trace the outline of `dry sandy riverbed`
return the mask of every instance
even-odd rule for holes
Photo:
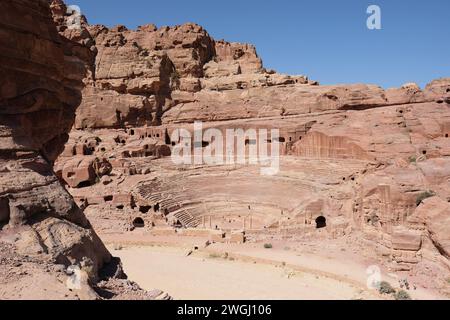
[[[110,249],[113,254],[121,258],[125,269],[130,279],[137,282],[145,289],[159,288],[167,292],[176,299],[194,300],[199,299],[247,299],[251,300],[268,299],[375,299],[380,298],[375,291],[362,289],[350,283],[308,272],[295,271],[285,267],[257,263],[234,261],[213,256],[197,254],[187,257],[185,250],[179,248],[140,246],[132,246],[118,250]]]

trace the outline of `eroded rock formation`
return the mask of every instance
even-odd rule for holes
[[[53,162],[62,151],[75,119],[75,111],[82,99],[81,91],[92,76],[91,64],[95,56],[95,47],[88,48],[90,34],[84,28],[80,30],[68,30],[63,23],[66,16],[66,7],[61,1],[51,2],[51,12],[48,0],[3,0],[0,4],[0,68],[2,75],[0,82],[0,244],[1,248],[0,259],[0,298],[47,298],[56,299],[69,298],[95,299],[101,297],[92,289],[99,279],[103,278],[107,269],[115,270],[116,276],[123,277],[119,262],[113,259],[83,213],[55,175],[52,168]],[[79,282],[72,288],[66,285],[68,268],[79,268]],[[53,19],[52,10],[59,29]],[[22,263],[24,272],[19,270]]]
[[[0,124],[1,160],[0,219],[3,238],[10,242],[8,250],[24,250],[24,254],[45,253],[58,263],[83,265],[92,279],[111,258],[79,208],[83,208],[99,232],[123,234],[139,228],[155,234],[209,235],[212,241],[238,242],[280,238],[298,241],[324,237],[335,238],[354,235],[393,270],[422,275],[433,269],[433,285],[439,288],[449,271],[448,213],[450,166],[450,79],[435,80],[422,89],[413,83],[385,90],[378,86],[362,84],[322,86],[304,76],[287,76],[265,69],[253,46],[214,40],[202,27],[192,24],[170,27],[142,26],[132,31],[121,25],[112,28],[88,25],[84,17],[79,18],[81,28],[67,28],[73,20],[60,0],[51,1],[51,15],[46,0],[33,1],[31,15],[23,6],[31,1],[7,0],[0,4],[4,17],[1,27],[2,65]],[[215,128],[224,133],[228,129],[280,129],[280,172],[273,176],[260,175],[259,167],[252,165],[175,165],[169,157],[178,141],[172,139],[172,133],[180,127],[192,133],[194,121],[204,121],[204,129]],[[102,287],[118,294],[121,285],[105,282]],[[246,155],[257,142],[246,136],[245,147]],[[4,12],[14,12],[27,18],[20,20]],[[214,141],[201,141],[202,150]],[[56,177],[66,186],[67,193]],[[269,145],[275,141],[268,136]]]
[[[308,82],[305,77],[292,77],[278,74],[264,69],[254,47],[250,45],[218,41],[214,41],[202,27],[194,24],[186,24],[181,26],[157,28],[153,25],[143,26],[134,31],[120,25],[110,29],[104,26],[87,26],[99,52],[95,62],[95,81],[86,87],[83,93],[83,102],[77,112],[76,128],[115,128],[127,126],[158,125],[165,121],[165,114],[172,114],[177,111],[168,112],[172,107],[187,104],[198,99],[196,93],[202,91],[217,91]],[[215,96],[205,96],[211,98],[215,100]]]
[[[211,233],[215,241],[230,241],[220,229],[246,230],[247,239],[255,240],[283,232],[284,236],[299,239],[321,236],[338,237],[358,233],[393,269],[421,273],[423,261],[439,264],[443,275],[448,267],[446,228],[431,224],[432,217],[445,220],[445,204],[450,198],[450,191],[447,186],[450,124],[450,79],[434,80],[423,90],[413,83],[385,90],[377,86],[361,84],[322,86],[304,76],[287,76],[265,69],[253,46],[214,40],[199,25],[187,24],[173,27],[142,26],[133,31],[121,25],[110,29],[103,26],[87,26],[98,52],[92,80],[83,91],[83,102],[78,110],[75,127],[65,151],[58,161],[57,170],[62,173],[73,172],[71,163],[95,159],[108,159],[112,167],[112,173],[78,188],[82,173],[73,181],[65,176],[71,192],[93,220],[101,221],[102,231],[126,232],[138,228],[146,228],[157,234],[169,226],[187,228],[185,233]],[[263,177],[253,166],[176,166],[167,157],[178,142],[170,139],[175,129],[184,128],[192,132],[194,121],[203,121],[205,129],[213,127],[225,133],[227,128],[260,129],[280,129],[281,156],[280,173],[274,177]],[[247,153],[253,142],[249,137],[245,142]],[[425,213],[424,207],[432,207],[433,213]],[[204,149],[212,142],[202,141]]]

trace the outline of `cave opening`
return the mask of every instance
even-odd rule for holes
[[[326,218],[323,216],[318,216],[320,217],[316,218],[315,223],[316,221],[316,227],[317,229],[324,228],[327,226],[326,222]]]
[[[0,229],[2,228],[2,224],[6,224],[9,223],[10,215],[9,199],[5,197],[4,198],[0,198]]]
[[[82,181],[84,182],[80,182],[77,186],[77,188],[84,188],[92,186],[92,183],[89,181]]]
[[[168,133],[168,131],[166,128],[165,133],[165,143],[166,145],[170,145],[172,143],[170,137]]]
[[[149,212],[151,208],[151,206],[140,206],[139,209],[140,212],[145,214]]]
[[[133,220],[133,226],[136,228],[143,228],[145,227],[145,223],[143,219],[140,217],[138,217]]]

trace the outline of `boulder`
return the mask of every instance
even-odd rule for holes
[[[416,217],[420,217],[424,222],[434,244],[438,251],[448,259],[450,256],[450,217],[448,213],[450,209],[450,204],[446,201],[438,197],[430,197],[432,198],[425,199],[417,210],[415,214]]]
[[[405,229],[407,228],[398,227],[400,228],[394,228],[392,235],[392,247],[394,250],[413,251],[417,251],[421,249],[422,239],[421,232]]]
[[[95,157],[91,156],[87,157],[83,156],[79,156],[71,159],[65,163],[64,167],[62,171],[62,178],[70,187],[74,188],[86,186],[94,184],[96,178],[95,171],[93,165]]]

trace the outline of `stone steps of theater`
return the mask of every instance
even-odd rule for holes
[[[151,193],[144,197],[144,199],[150,202],[157,203],[159,200],[160,202],[163,197],[163,194],[161,192],[157,192],[155,193]]]
[[[171,215],[175,215],[181,212],[190,212],[191,215],[196,217],[204,214],[204,210],[197,205],[192,205],[192,204],[188,206],[183,206],[181,207],[177,210],[170,212]]]
[[[156,190],[152,188],[147,189],[143,188],[139,188],[138,190],[138,194],[143,198],[148,200],[150,198],[154,196],[157,196],[155,195],[159,193],[154,191]]]
[[[199,206],[202,205],[202,202],[194,202],[190,200],[186,200],[185,198],[181,198],[179,199],[175,199],[167,203],[170,203],[166,206],[164,206],[164,209],[167,209],[169,213],[173,213],[190,207],[194,208]]]
[[[199,220],[192,215],[191,212],[190,212],[186,210],[182,210],[174,214],[174,218],[175,217],[181,222],[183,226],[188,228],[193,227],[197,227],[199,224]]]

